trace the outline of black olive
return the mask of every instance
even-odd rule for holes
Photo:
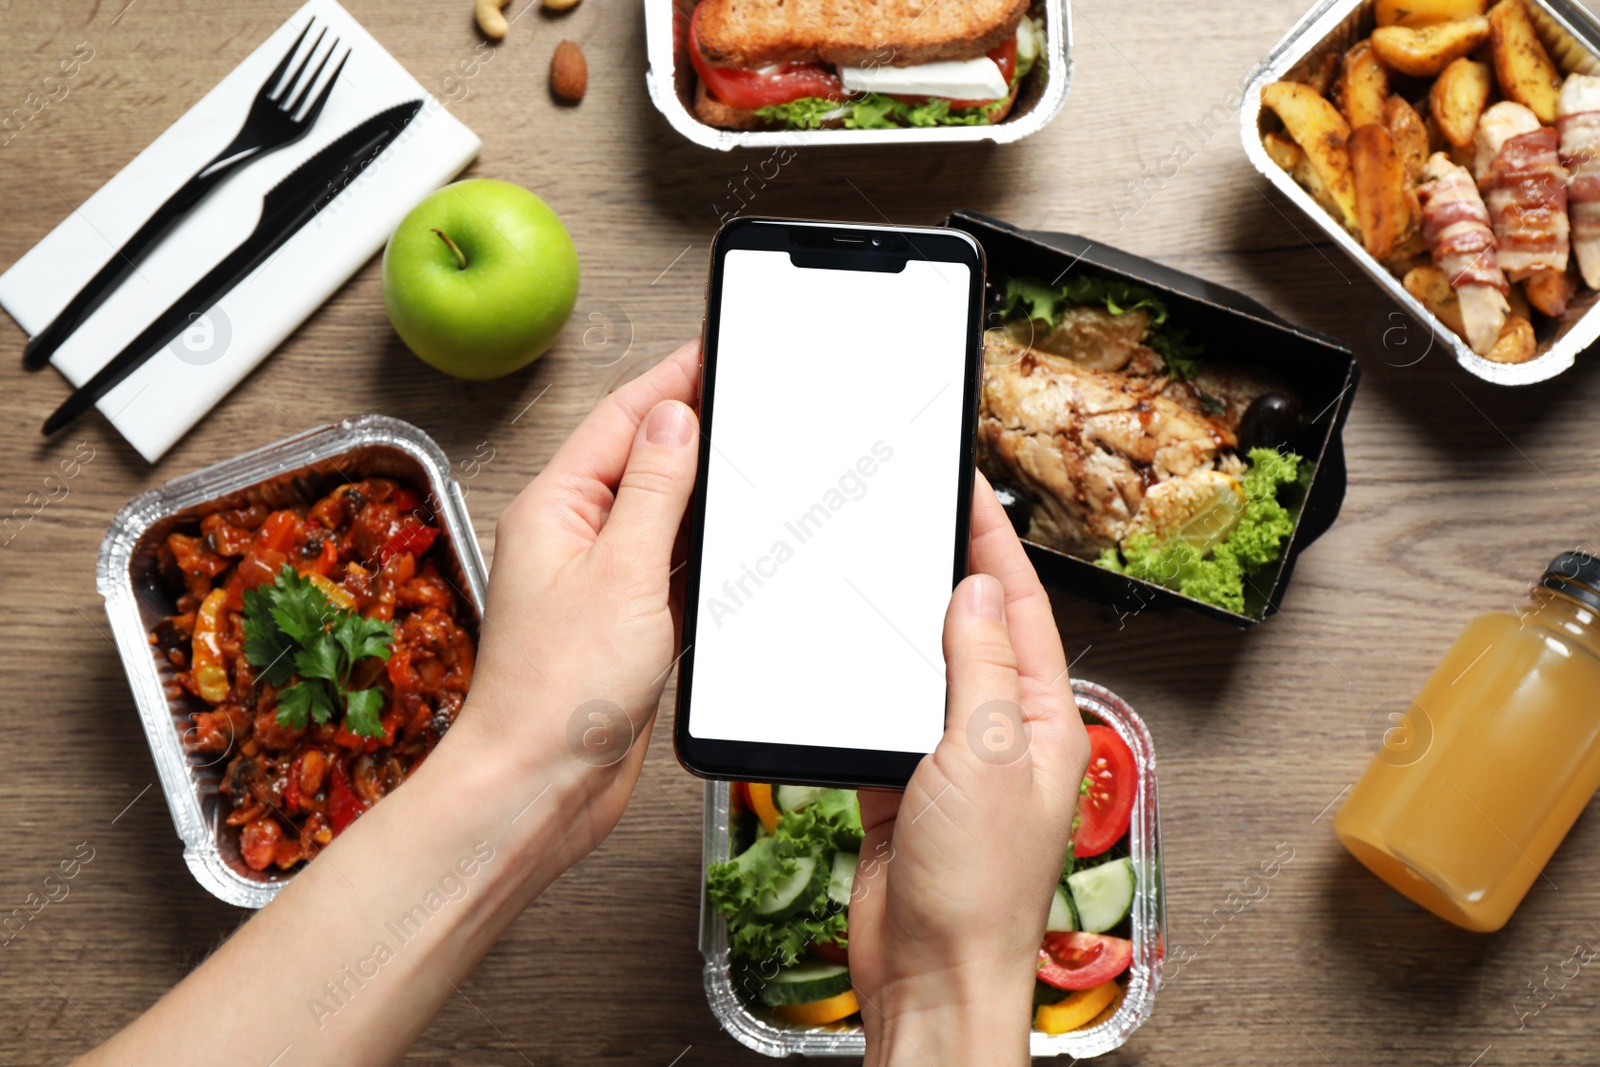
[[[1253,448],[1278,448],[1288,443],[1298,431],[1301,421],[1301,408],[1298,399],[1291,395],[1269,392],[1259,396],[1251,403],[1242,416],[1237,435],[1241,450],[1246,451]]]
[[[1025,536],[1031,524],[1031,503],[1013,488],[1002,483],[995,483],[993,489],[997,498],[1004,508],[1018,536]]]

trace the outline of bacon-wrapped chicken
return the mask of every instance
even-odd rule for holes
[[[1572,250],[1586,286],[1600,289],[1600,77],[1578,74],[1566,77],[1559,95],[1557,126],[1561,161],[1569,171],[1568,198]]]
[[[1485,354],[1492,348],[1510,311],[1505,295],[1510,289],[1498,262],[1496,237],[1490,226],[1490,216],[1471,174],[1438,151],[1426,161],[1418,194],[1423,213],[1423,233],[1436,267],[1444,272],[1459,299],[1467,342],[1476,353]]]

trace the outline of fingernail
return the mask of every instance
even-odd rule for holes
[[[646,430],[647,438],[651,443],[676,447],[680,447],[688,443],[692,432],[687,408],[679,403],[668,401],[657,405],[648,415]]]
[[[1004,621],[1004,600],[1003,589],[997,578],[984,574],[977,574],[968,586],[968,605],[974,614],[1000,621]]]

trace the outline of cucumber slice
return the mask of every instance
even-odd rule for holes
[[[808,853],[794,857],[795,869],[791,875],[779,881],[761,894],[752,910],[758,915],[770,919],[782,918],[802,908],[815,899],[824,889],[831,876],[831,865],[825,865],[817,855]]]
[[[831,878],[827,892],[829,900],[840,907],[849,905],[853,886],[853,882],[859,858],[858,853],[839,851],[833,853]]]
[[[1062,932],[1071,932],[1078,929],[1069,898],[1059,885],[1054,892],[1046,927],[1047,931]]]
[[[1136,880],[1130,859],[1123,858],[1074,872],[1067,878],[1068,888],[1083,931],[1090,933],[1102,933],[1116,926],[1130,911],[1135,891]]]
[[[815,802],[825,791],[824,787],[810,786],[780,785],[774,788],[774,799],[777,806],[783,812],[799,811]]]
[[[847,966],[819,961],[803,961],[790,968],[781,969],[762,989],[761,1000],[770,1006],[813,1003],[839,995],[852,988]]]

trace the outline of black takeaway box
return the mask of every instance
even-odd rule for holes
[[[1022,230],[980,214],[958,210],[944,224],[971,233],[985,248],[990,289],[985,374],[985,416],[1012,417],[988,409],[1027,389],[1031,395],[1016,408],[1047,413],[1016,433],[1054,439],[985,450],[980,425],[980,451],[987,471],[1016,497],[1008,507],[1043,581],[1128,615],[1154,607],[1177,606],[1244,629],[1276,612],[1297,558],[1337,517],[1347,486],[1342,434],[1360,372],[1350,350],[1333,337],[1290,324],[1254,300],[1228,288],[1075,235]],[[1276,511],[1276,530],[1288,529],[1271,561],[1247,544],[1226,550],[1229,565],[1242,558],[1242,596],[1227,607],[1203,598],[1206,583],[1175,574],[1171,558],[1216,560],[1222,535],[1232,542],[1244,508],[1263,483],[1243,461],[1250,441],[1301,457],[1295,480],[1268,492],[1287,515]],[[1118,442],[1115,422],[1078,419],[1065,396],[1111,396],[1123,390],[1131,402],[1109,404],[1130,435],[1189,432],[1204,455],[1185,485],[1162,490],[1163,460],[1136,453],[1163,441]],[[1196,551],[1185,557],[1161,556],[1165,570],[1129,565],[1115,532],[1142,529],[1193,543]],[[1050,305],[1051,294],[1060,294],[1056,309],[1079,301],[1098,310],[1076,321],[1078,339],[1049,344],[1032,309]],[[1053,382],[1000,381],[1006,359],[1028,359],[1020,374],[1047,362],[1070,377],[1059,405],[1038,393]],[[1084,448],[1122,479],[1120,505],[1107,485],[1064,467],[1082,457],[1065,451]],[[1149,335],[1116,337],[1142,299]],[[1066,362],[1026,354],[1034,347],[1072,358]],[[1208,520],[1211,534],[1195,536],[1186,523]],[[1105,491],[1110,519],[1098,513],[1095,492]],[[1085,329],[1095,342],[1094,353],[1078,352]],[[1121,345],[1135,355],[1115,351],[1109,363],[1094,354]],[[1176,393],[1168,384],[1176,369],[1186,388]],[[1209,426],[1210,443],[1193,430]],[[1028,336],[1015,336],[1021,320]],[[1153,534],[1138,545],[1148,551]]]

